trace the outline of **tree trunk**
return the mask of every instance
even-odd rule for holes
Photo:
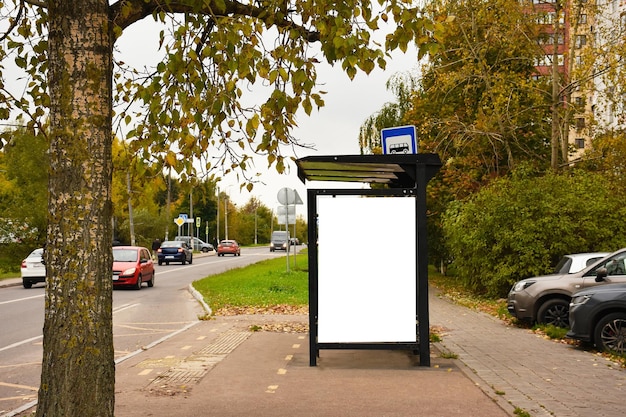
[[[49,59],[48,78],[50,94],[50,162],[48,231],[45,258],[47,265],[46,303],[43,336],[43,361],[37,413],[39,417],[70,417],[113,416],[115,371],[112,330],[111,178],[112,174],[111,142],[112,138],[112,32],[108,16],[108,0],[52,0],[48,2],[49,24]]]

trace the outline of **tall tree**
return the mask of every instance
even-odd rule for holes
[[[250,157],[246,152],[265,153],[269,164],[282,171],[284,158],[279,145],[295,143],[289,132],[295,125],[295,112],[302,107],[307,113],[324,103],[316,85],[315,63],[321,58],[340,65],[349,77],[385,64],[386,51],[398,48],[406,50],[408,44],[417,40],[422,48],[430,42],[431,27],[419,11],[402,0],[389,0],[375,7],[367,0],[289,2],[274,0],[259,2],[196,0],[120,0],[109,4],[108,0],[51,0],[44,2],[9,0],[2,9],[8,31],[3,45],[17,50],[15,62],[29,77],[25,90],[30,99],[15,100],[4,84],[0,85],[0,117],[11,118],[12,105],[21,107],[22,118],[37,124],[49,105],[50,133],[50,166],[48,235],[45,257],[48,269],[44,331],[44,353],[37,416],[114,416],[114,364],[112,332],[111,235],[111,203],[113,100],[146,103],[143,112],[117,110],[120,122],[131,123],[136,115],[144,119],[126,134],[168,168],[193,171],[193,161],[213,149],[215,159],[205,158],[207,167],[224,166],[224,171],[247,168]],[[151,15],[171,25],[171,39],[160,33],[165,56],[147,79],[142,75],[113,86],[113,45],[129,25]],[[251,108],[240,102],[246,86],[257,83],[269,86],[267,100]],[[389,19],[395,21],[384,47],[373,42],[370,32]],[[319,43],[319,54],[310,56],[309,43]],[[6,49],[1,49],[0,57],[7,57]],[[165,135],[166,127],[175,127]]]

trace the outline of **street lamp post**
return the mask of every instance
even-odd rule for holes
[[[225,239],[228,240],[228,197],[227,195],[224,199],[225,215]]]

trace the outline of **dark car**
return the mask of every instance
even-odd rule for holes
[[[162,265],[164,262],[167,266],[171,262],[179,262],[184,266],[187,262],[192,265],[193,257],[193,253],[189,246],[184,241],[163,241],[160,247],[157,251],[158,261],[158,265]]]
[[[113,287],[130,287],[140,290],[144,281],[149,287],[154,287],[155,275],[154,267],[150,251],[146,247],[126,246],[117,246],[113,248],[113,269],[112,273],[113,281]]]
[[[241,256],[240,248],[238,244],[235,240],[223,240],[218,244],[217,255],[219,256],[223,256],[226,254],[232,254],[235,256]]]
[[[570,305],[569,314],[570,329],[566,336],[573,339],[593,343],[599,350],[608,351],[622,355],[626,353],[626,284],[606,284],[581,291],[573,295]],[[597,275],[601,278],[603,271]]]

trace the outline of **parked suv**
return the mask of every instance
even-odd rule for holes
[[[192,250],[201,251],[206,253],[214,250],[214,246],[212,244],[206,243],[200,239],[195,237],[185,236],[178,236],[174,238],[177,241],[184,241],[188,246],[192,248]]]
[[[608,283],[617,283],[626,282],[626,247],[605,257],[596,259],[603,254],[587,254],[591,263],[580,271],[572,273],[562,273],[525,279],[515,283],[509,292],[507,304],[508,311],[516,318],[523,321],[551,324],[560,327],[569,327],[569,306],[572,294],[585,288]],[[598,270],[606,267],[606,275],[601,272],[598,276]],[[576,254],[577,257],[586,256],[582,254]]]

